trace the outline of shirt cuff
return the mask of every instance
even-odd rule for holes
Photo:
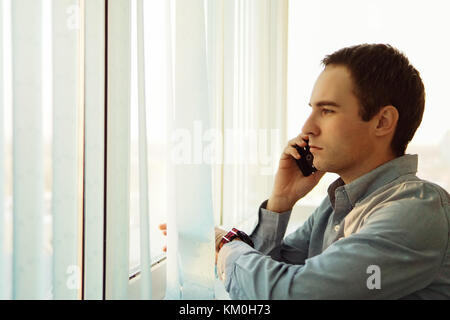
[[[286,231],[289,221],[292,210],[288,210],[281,213],[271,211],[266,209],[268,199],[260,205],[258,217],[258,223],[256,227],[250,235],[255,244],[255,248],[261,252],[266,253],[269,245],[277,244],[281,243]]]

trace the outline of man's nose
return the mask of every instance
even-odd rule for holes
[[[315,118],[314,113],[311,113],[305,122],[302,128],[302,131],[304,134],[316,136],[320,134],[320,129],[317,123]]]

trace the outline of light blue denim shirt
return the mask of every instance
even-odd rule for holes
[[[449,194],[440,186],[420,179],[415,175],[417,171],[417,156],[407,154],[386,163],[346,185],[339,178],[328,187],[328,195],[303,225],[294,232],[284,237],[291,211],[277,213],[266,210],[267,199],[259,208],[259,221],[251,236],[255,244],[255,250],[241,241],[233,241],[223,246],[218,255],[217,271],[231,299],[450,299],[450,260],[449,237],[450,223]]]

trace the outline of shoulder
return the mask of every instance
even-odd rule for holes
[[[448,207],[450,200],[450,196],[447,191],[437,184],[421,179],[411,173],[400,177],[378,189],[361,202],[370,203],[374,206],[386,204],[392,205],[415,206],[419,204],[422,206],[433,206]]]
[[[448,245],[449,232],[450,226],[449,194],[442,188],[438,185],[414,176],[412,177],[407,177],[395,182],[391,183],[384,188],[368,199],[371,212],[366,217],[363,229],[367,232],[375,232],[395,238],[418,247],[444,247]]]

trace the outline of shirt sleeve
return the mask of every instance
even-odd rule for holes
[[[303,224],[303,225],[294,232],[283,238],[285,234],[291,213],[291,210],[280,213],[270,211],[266,209],[267,200],[261,204],[259,214],[259,223],[250,236],[254,242],[255,248],[262,253],[265,254],[278,261],[294,264],[304,264],[308,254],[311,236],[315,220],[318,214],[323,212],[327,199],[325,199],[321,204],[309,217]]]
[[[306,260],[304,265],[300,265],[277,261],[271,257],[260,252],[239,241],[235,241],[224,246],[219,254],[219,259],[222,264],[224,285],[232,299],[398,299],[427,286],[439,273],[448,243],[448,224],[442,204],[435,192],[422,192],[419,198],[405,199],[393,199],[377,209],[370,215],[360,231],[333,243],[321,254]]]
[[[291,210],[280,213],[270,211],[266,209],[268,200],[265,200],[260,206],[258,214],[258,222],[256,227],[250,235],[254,243],[257,250],[263,253],[268,254],[275,248],[280,245],[282,241],[287,228],[291,213]]]

